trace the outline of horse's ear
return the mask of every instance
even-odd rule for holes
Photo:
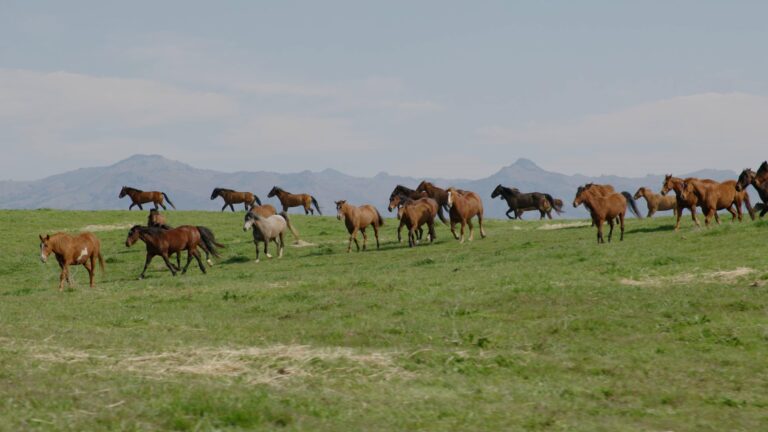
[[[42,242],[44,240],[43,236],[40,234],[39,233],[39,238]]]
[[[45,240],[49,240],[50,239],[50,235],[48,233],[45,238]]]

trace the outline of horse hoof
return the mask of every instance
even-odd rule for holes
[[[205,261],[211,266],[213,266],[214,265],[212,261],[209,259]]]
[[[260,259],[257,259],[253,262],[255,263],[259,263],[260,261]]]
[[[268,258],[272,258],[272,255],[268,254],[266,254],[267,259]]]

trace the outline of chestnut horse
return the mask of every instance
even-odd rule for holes
[[[464,242],[464,236],[465,226],[469,225],[469,241],[473,241],[473,227],[471,219],[477,215],[481,237],[485,239],[486,235],[483,226],[483,204],[478,194],[470,191],[461,191],[451,187],[446,190],[447,196],[447,206],[449,207],[450,227],[453,236],[462,243]],[[460,237],[455,233],[455,223],[460,223]]]
[[[738,217],[740,222],[742,219],[742,212],[741,205],[745,194],[736,190],[736,181],[730,180],[720,183],[713,181],[708,181],[697,179],[687,179],[683,182],[682,191],[682,195],[683,199],[690,200],[692,196],[695,196],[702,211],[705,215],[705,225],[708,227],[712,219],[716,214],[717,210],[726,209],[732,214],[732,222]],[[747,197],[746,205],[751,215],[752,211],[751,205]],[[736,206],[736,212],[731,208]],[[716,223],[720,224],[719,217]]]
[[[257,214],[263,218],[266,218],[277,214],[275,207],[270,204],[260,205],[251,207],[249,211],[251,213]]]
[[[147,226],[152,227],[157,227],[165,229],[172,229],[172,227],[167,224],[166,217],[157,210],[155,209],[150,209],[148,217]]]
[[[431,198],[435,200],[438,204],[438,216],[443,223],[447,225],[448,221],[443,213],[443,207],[448,207],[447,198],[448,198],[447,191],[436,186],[430,182],[423,180],[417,187],[416,191],[426,193]]]
[[[588,184],[578,188],[572,205],[575,207],[583,203],[585,207],[589,210],[593,223],[597,228],[597,240],[598,244],[605,243],[603,235],[603,223],[607,221],[610,227],[607,241],[611,241],[616,218],[617,219],[621,229],[620,241],[623,241],[624,233],[624,221],[627,209],[627,205],[626,192],[620,194],[613,192],[605,194],[599,192],[605,192],[605,189],[597,187],[597,185]]]
[[[304,208],[306,214],[315,214],[310,205],[314,204],[315,208],[320,216],[322,214],[317,201],[314,197],[308,194],[292,194],[276,186],[274,186],[269,193],[267,197],[277,197],[280,201],[285,212],[290,208],[300,206]]]
[[[64,233],[57,233],[45,236],[39,235],[41,254],[40,258],[43,263],[47,263],[47,258],[53,252],[61,269],[59,287],[59,291],[63,291],[64,281],[71,287],[72,283],[71,276],[69,270],[69,265],[83,265],[89,273],[90,287],[94,288],[95,262],[97,258],[102,271],[104,273],[104,261],[100,249],[100,243],[97,237],[89,232],[84,232],[74,236]]]
[[[215,188],[212,192],[210,199],[213,200],[218,197],[221,196],[224,201],[224,205],[220,211],[224,211],[228,205],[234,213],[235,210],[233,204],[243,203],[246,211],[256,204],[262,205],[260,199],[254,194],[250,192],[240,192],[224,188]]]
[[[388,210],[398,207],[398,215],[400,222],[397,232],[398,236],[398,242],[401,242],[401,230],[404,225],[409,229],[409,247],[414,247],[417,243],[417,239],[421,239],[423,230],[422,225],[427,224],[428,228],[430,244],[434,241],[436,237],[434,226],[434,221],[438,207],[436,200],[426,197],[414,200],[402,195],[396,195],[390,202]]]
[[[169,262],[169,256],[175,253],[186,250],[188,254],[186,266],[182,269],[182,274],[186,272],[191,262],[192,256],[196,259],[202,272],[206,274],[206,269],[202,263],[199,252],[197,250],[198,246],[218,257],[216,247],[224,247],[216,242],[211,231],[207,228],[187,225],[168,230],[160,228],[135,225],[129,231],[125,244],[128,248],[141,239],[146,245],[145,265],[138,279],[143,279],[149,264],[155,256],[161,256],[174,277],[179,269]]]
[[[345,200],[335,201],[337,212],[337,220],[344,220],[347,229],[350,235],[347,252],[351,252],[351,246],[353,239],[359,253],[360,247],[357,238],[357,232],[360,231],[363,237],[363,250],[366,250],[367,236],[365,230],[370,224],[373,228],[376,240],[377,248],[379,250],[379,227],[384,224],[384,220],[374,206],[370,205],[363,205],[358,207],[348,204]]]
[[[608,184],[602,184],[588,183],[583,186],[583,188],[591,190],[591,193],[601,196],[608,196],[616,192],[613,186]],[[629,210],[638,218],[642,218],[640,211],[635,200],[631,194],[626,191],[622,191],[620,194],[624,197],[628,205]],[[587,201],[583,201],[584,206],[588,211],[593,212]],[[596,224],[594,218],[592,221],[592,227]],[[620,223],[620,219],[616,218],[615,223]]]
[[[492,199],[499,196],[507,202],[509,208],[505,215],[510,219],[514,219],[509,213],[514,212],[515,214],[514,218],[522,220],[522,216],[525,211],[536,210],[540,211],[540,219],[547,217],[552,220],[551,212],[553,208],[558,214],[562,214],[562,200],[559,207],[552,195],[537,192],[523,193],[516,188],[503,187],[500,183],[494,190],[491,195]]]
[[[671,196],[666,196],[659,194],[655,194],[649,187],[640,187],[636,192],[633,197],[636,200],[642,197],[647,201],[648,213],[646,217],[650,218],[658,211],[662,211],[673,210],[673,214],[677,215],[677,201],[675,197]]]
[[[766,163],[764,162],[760,169],[765,171],[762,173],[756,173],[750,169],[744,169],[740,175],[737,181],[736,189],[741,192],[745,192],[750,184],[754,187],[763,203],[763,205],[758,204],[755,205],[752,215],[754,220],[754,211],[758,211],[758,205],[760,212],[759,217],[762,218],[768,210],[768,206],[764,205],[768,201],[768,167],[764,167]]]
[[[119,195],[119,198],[124,198],[127,194],[133,202],[129,207],[130,211],[134,206],[138,206],[140,210],[143,210],[142,204],[150,202],[154,203],[155,209],[158,209],[158,205],[165,210],[167,210],[163,202],[163,197],[174,210],[175,206],[164,192],[156,191],[144,191],[126,186],[123,186]]]

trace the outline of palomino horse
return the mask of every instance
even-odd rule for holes
[[[426,193],[431,198],[435,200],[438,204],[438,216],[443,223],[447,224],[449,222],[443,214],[443,207],[448,207],[447,198],[448,198],[447,191],[436,186],[430,182],[423,180],[417,187],[416,191]]]
[[[679,230],[681,216],[684,209],[688,209],[691,213],[692,219],[697,227],[701,226],[696,216],[696,208],[699,204],[698,197],[694,194],[689,194],[685,197],[682,196],[685,182],[697,179],[691,177],[684,179],[672,176],[672,174],[666,175],[662,185],[661,194],[665,195],[671,190],[676,193],[677,209],[675,231]],[[714,216],[718,224],[720,223],[718,214],[715,212]],[[704,179],[703,182],[717,183],[712,180]],[[734,213],[730,208],[729,212]]]
[[[546,215],[550,219],[552,219],[551,212],[553,208],[559,215],[563,212],[561,208],[562,204],[558,207],[555,200],[551,195],[537,192],[527,193],[522,193],[516,188],[503,187],[500,183],[491,194],[491,198],[495,198],[501,196],[507,203],[509,207],[505,215],[510,219],[514,219],[509,213],[514,212],[515,214],[514,218],[518,219],[522,219],[522,215],[525,211],[536,210],[540,211],[540,219],[544,219]]]
[[[71,276],[69,270],[69,265],[83,265],[89,273],[90,287],[94,288],[95,262],[97,258],[103,273],[104,271],[104,261],[100,251],[100,243],[97,237],[88,231],[74,236],[64,233],[57,233],[45,236],[39,235],[40,241],[41,256],[42,263],[47,263],[48,256],[53,252],[61,269],[59,287],[59,291],[63,290],[65,279],[70,287],[72,286]]]
[[[655,194],[649,187],[640,187],[636,192],[633,197],[636,200],[642,197],[647,201],[648,213],[646,217],[650,218],[658,211],[662,211],[673,210],[673,214],[677,216],[677,201],[675,197],[671,196],[666,196],[659,194]]]
[[[398,236],[398,242],[401,242],[401,230],[403,226],[407,227],[409,232],[409,247],[414,247],[417,243],[417,239],[421,239],[422,225],[427,224],[428,228],[430,244],[436,239],[434,227],[434,221],[438,207],[437,202],[431,198],[425,197],[415,200],[403,195],[397,195],[390,201],[389,210],[398,207],[398,215],[400,222],[397,232]]]
[[[469,191],[460,191],[452,187],[446,189],[447,197],[447,206],[449,207],[450,227],[453,236],[462,243],[464,242],[465,225],[469,225],[469,240],[473,241],[473,227],[471,219],[477,215],[480,233],[482,238],[487,237],[483,227],[483,206],[482,201],[476,193]],[[455,233],[455,223],[461,223],[460,236]]]
[[[287,212],[288,208],[300,206],[304,208],[306,214],[315,214],[311,207],[313,203],[319,215],[322,215],[317,200],[312,196],[308,194],[292,194],[276,186],[274,186],[269,193],[267,197],[277,197],[280,201],[284,212]]]
[[[163,197],[174,210],[175,206],[164,192],[156,191],[143,191],[130,187],[124,186],[119,194],[119,198],[124,198],[127,194],[133,202],[129,207],[130,211],[134,206],[138,206],[140,210],[143,210],[142,204],[150,202],[154,203],[155,209],[158,209],[158,205],[165,210],[167,210],[163,202]]]
[[[188,254],[186,266],[182,269],[182,274],[186,272],[191,262],[192,256],[196,259],[202,272],[206,274],[206,269],[202,263],[199,252],[197,250],[198,246],[218,257],[217,247],[224,247],[216,242],[211,231],[205,227],[199,227],[187,225],[168,230],[160,228],[135,225],[130,230],[126,239],[126,247],[130,247],[140,239],[146,244],[146,255],[144,269],[138,278],[143,279],[149,264],[155,256],[161,256],[174,277],[179,269],[169,262],[169,256],[175,253],[186,250]]]
[[[757,173],[750,169],[744,169],[740,175],[737,181],[736,189],[741,192],[745,192],[750,184],[754,187],[763,203],[764,205],[768,200],[768,176],[762,176]],[[754,208],[754,212],[758,210],[758,205],[760,212],[759,217],[762,218],[768,210],[768,206],[758,204],[757,203]],[[765,167],[764,173],[768,175],[768,167]],[[760,169],[763,169],[766,163],[764,162]]]
[[[254,194],[250,192],[240,192],[224,188],[215,188],[212,192],[210,199],[213,200],[218,197],[221,196],[224,201],[224,205],[220,211],[224,211],[228,205],[234,213],[235,210],[233,204],[243,203],[246,211],[248,210],[256,204],[261,205],[260,199]]]
[[[278,258],[282,258],[284,247],[284,234],[286,227],[290,229],[294,236],[298,239],[298,234],[291,225],[286,211],[266,217],[264,217],[255,212],[249,212],[245,215],[243,228],[244,232],[253,227],[253,239],[256,250],[256,263],[260,262],[259,249],[259,242],[264,242],[264,252],[268,259],[273,257],[268,253],[268,246],[270,241],[274,241],[278,249]]]
[[[597,228],[597,240],[598,244],[605,243],[603,235],[603,223],[607,221],[610,227],[608,238],[610,243],[616,219],[617,219],[621,229],[620,241],[623,241],[624,231],[624,221],[627,209],[627,202],[626,195],[614,192],[605,194],[599,192],[605,192],[604,187],[602,191],[594,185],[588,184],[578,188],[572,205],[575,207],[583,203],[589,211],[594,224]]]
[[[360,231],[363,237],[363,251],[366,251],[367,241],[367,235],[365,230],[369,225],[373,227],[377,248],[379,250],[379,228],[384,224],[384,220],[375,207],[371,205],[364,205],[357,207],[347,203],[345,200],[335,201],[337,212],[337,220],[344,220],[347,229],[350,235],[349,239],[347,252],[351,252],[351,246],[353,239],[358,252],[361,250],[357,238],[357,232]]]
[[[683,181],[682,194],[683,199],[689,200],[691,196],[695,196],[702,211],[705,215],[705,225],[708,226],[718,210],[727,209],[732,215],[732,222],[738,217],[740,222],[742,219],[742,211],[741,206],[743,198],[746,194],[736,190],[736,181],[730,180],[721,183],[696,179],[692,179]],[[746,204],[749,214],[753,214],[751,206],[747,197]],[[731,208],[736,206],[736,212]],[[718,218],[717,223],[721,223]]]

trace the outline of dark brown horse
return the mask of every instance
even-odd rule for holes
[[[401,230],[404,225],[409,230],[409,247],[413,247],[417,244],[417,240],[421,239],[423,231],[422,227],[425,223],[428,227],[430,244],[434,241],[436,237],[434,226],[434,222],[437,212],[438,206],[436,201],[427,197],[423,197],[415,200],[403,195],[396,195],[390,202],[388,210],[398,207],[398,217],[400,221],[397,232],[398,238],[398,242],[401,242]]]
[[[180,251],[187,251],[187,262],[181,273],[186,272],[191,262],[192,256],[196,259],[202,272],[206,274],[206,269],[202,262],[197,248],[198,246],[218,257],[217,248],[224,246],[216,242],[211,231],[207,228],[187,225],[168,230],[160,228],[135,225],[130,230],[126,239],[126,247],[130,247],[141,239],[146,245],[146,255],[144,268],[139,278],[143,280],[148,266],[153,258],[158,255],[162,257],[166,265],[174,277],[179,269],[169,262],[169,256]]]
[[[224,188],[215,188],[212,192],[210,199],[213,200],[220,196],[224,201],[224,205],[220,211],[224,211],[228,205],[234,213],[235,210],[233,204],[243,203],[246,211],[253,207],[256,204],[261,205],[260,199],[254,194],[250,192],[240,192]]]
[[[61,269],[59,287],[59,291],[63,290],[65,279],[70,287],[72,282],[69,270],[69,265],[83,265],[89,273],[90,288],[94,288],[95,262],[97,258],[103,273],[104,271],[104,261],[100,249],[100,243],[97,237],[88,231],[74,236],[64,233],[59,233],[43,236],[39,234],[42,263],[46,263],[49,255],[53,252]]]
[[[688,179],[683,182],[682,191],[682,198],[689,201],[694,195],[705,216],[705,225],[708,226],[718,210],[727,209],[732,215],[732,221],[738,217],[739,222],[742,220],[742,212],[741,205],[744,194],[736,190],[736,181],[730,180],[723,182],[708,181],[697,179]],[[747,197],[746,205],[751,215],[753,211]],[[736,206],[736,212],[731,208]],[[718,218],[717,223],[721,223]]]
[[[315,208],[320,216],[322,214],[317,201],[314,197],[308,194],[292,194],[276,186],[274,186],[269,193],[267,197],[277,197],[280,201],[284,211],[286,211],[290,208],[299,206],[304,208],[306,214],[315,214],[310,205],[314,204]]]
[[[500,197],[507,202],[509,208],[505,215],[510,219],[522,219],[522,216],[525,211],[536,210],[540,211],[540,219],[547,217],[552,220],[551,210],[554,209],[559,214],[563,213],[562,208],[562,200],[559,207],[554,199],[551,195],[537,192],[523,193],[516,188],[503,187],[500,183],[491,194],[491,198]],[[514,217],[509,214],[513,212],[515,213]]]
[[[673,210],[673,214],[677,215],[677,201],[675,197],[671,196],[666,196],[659,194],[655,194],[649,187],[640,187],[636,192],[633,197],[636,200],[642,197],[647,201],[648,213],[646,217],[650,218],[658,211],[662,211]]]
[[[603,224],[607,221],[610,227],[607,241],[611,241],[616,219],[617,219],[621,229],[620,241],[623,241],[624,233],[624,221],[627,209],[627,202],[626,195],[613,192],[605,193],[605,188],[596,187],[597,185],[588,184],[578,188],[573,203],[574,208],[582,203],[589,210],[593,223],[597,228],[597,240],[598,244],[605,243],[603,235]]]
[[[469,225],[469,240],[473,241],[473,227],[471,219],[477,215],[480,233],[482,238],[487,237],[483,227],[483,204],[478,194],[470,191],[461,191],[451,187],[446,190],[447,196],[447,205],[449,209],[450,223],[450,228],[454,238],[458,239],[460,243],[464,243],[464,236],[465,226]],[[455,233],[455,223],[460,223],[460,236]]]
[[[360,231],[363,237],[363,250],[366,250],[367,235],[365,230],[369,225],[373,227],[374,233],[376,239],[377,249],[379,249],[379,228],[384,224],[384,220],[374,206],[370,205],[363,205],[358,207],[348,204],[345,200],[335,201],[337,212],[337,220],[343,220],[350,235],[349,239],[347,252],[351,252],[351,246],[353,239],[359,252],[360,248],[357,238],[357,232]]]
[[[740,175],[737,181],[736,189],[744,194],[750,184],[755,188],[763,204],[760,208],[760,212],[759,217],[762,218],[768,210],[768,206],[764,206],[768,200],[768,162],[763,162],[763,163],[757,173],[750,169],[744,169]],[[752,217],[754,220],[754,212],[758,210],[758,204],[756,204],[752,213]]]
[[[448,208],[448,196],[447,191],[436,186],[430,182],[423,180],[417,187],[416,191],[426,193],[431,198],[435,200],[438,204],[438,216],[443,223],[447,225],[448,220],[443,213],[443,207]]]
[[[124,186],[119,194],[119,198],[124,198],[127,194],[133,202],[129,207],[130,211],[134,206],[138,206],[140,210],[143,210],[142,204],[151,202],[154,203],[155,209],[158,209],[158,205],[165,210],[167,210],[163,202],[163,197],[174,210],[175,206],[164,192],[156,191],[143,191],[130,187]]]

